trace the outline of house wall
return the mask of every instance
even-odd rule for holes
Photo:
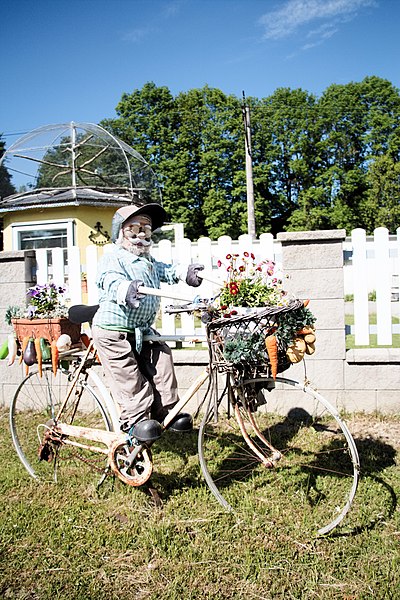
[[[75,222],[75,245],[84,248],[91,243],[89,236],[91,232],[96,233],[95,226],[97,222],[101,223],[103,231],[107,231],[111,236],[111,224],[113,215],[115,211],[115,207],[76,206],[72,205],[65,206],[67,207],[37,209],[33,212],[29,211],[17,211],[8,213],[4,213],[3,219],[4,223],[4,251],[13,251],[12,240],[12,225],[16,224],[65,219],[73,219]],[[104,239],[100,237],[100,242]]]

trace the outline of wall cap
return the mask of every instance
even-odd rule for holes
[[[19,250],[15,251],[0,251],[0,262],[7,262],[14,261],[23,260],[28,257],[31,258],[35,257],[35,250]]]
[[[209,353],[207,349],[202,350],[198,350],[172,349],[173,361],[175,365],[196,365],[201,366],[209,364]]]
[[[337,229],[335,230],[300,231],[286,232],[281,232],[277,234],[277,240],[284,244],[287,243],[299,242],[314,243],[319,241],[324,242],[344,241],[346,238],[346,229]]]
[[[400,348],[360,348],[358,349],[351,349],[346,352],[346,362],[350,364],[366,364],[389,363],[400,363]]]

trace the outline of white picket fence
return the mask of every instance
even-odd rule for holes
[[[268,258],[275,261],[278,267],[281,261],[280,244],[274,240],[272,234],[262,234],[259,240],[254,240],[248,235],[241,235],[238,240],[233,240],[228,236],[221,236],[216,243],[205,237],[195,242],[183,238],[173,245],[169,240],[161,240],[152,250],[152,255],[158,260],[168,263],[183,263],[198,262],[205,265],[205,272],[211,273],[216,280],[224,281],[224,267],[217,266],[219,260],[227,264],[226,256],[231,253],[253,252],[257,260]],[[66,285],[68,301],[72,304],[97,304],[98,296],[96,284],[97,263],[101,252],[109,252],[113,246],[109,244],[100,248],[94,245],[88,246],[85,250],[75,246],[66,249],[56,248],[51,250],[43,249],[36,250],[37,266],[37,282],[42,285],[52,279],[57,285]],[[187,313],[182,313],[179,321],[172,315],[166,314],[163,309],[175,301],[169,298],[162,298],[160,314],[161,326],[157,327],[161,334],[170,336],[183,334],[201,339],[205,335],[204,326],[195,327],[196,320]],[[200,294],[202,298],[212,298],[218,293],[218,286],[205,279],[200,288],[190,288],[184,282],[174,285],[161,284],[161,288],[169,295],[175,295],[179,299],[190,301]],[[82,272],[87,277],[87,293],[82,293]]]
[[[372,237],[367,237],[363,229],[355,229],[344,245],[344,276],[345,294],[354,294],[354,324],[355,344],[369,346],[371,333],[376,332],[378,345],[392,345],[392,333],[400,333],[400,326],[392,323],[393,317],[400,317],[399,289],[400,271],[400,227],[396,236],[390,236],[386,228],[377,228]],[[265,259],[275,260],[277,268],[281,270],[281,247],[271,234],[262,234],[258,240],[252,240],[251,236],[243,235],[236,241],[224,235],[215,242],[207,238],[200,238],[196,243],[184,238],[175,244],[163,239],[153,250],[153,257],[164,262],[199,262],[218,279],[224,279],[224,268],[217,266],[218,260],[224,262],[228,253],[254,252],[256,260]],[[98,299],[97,289],[95,283],[98,259],[101,252],[109,252],[111,244],[100,248],[92,244],[84,249],[74,246],[67,249],[56,248],[51,250],[44,249],[36,250],[38,283],[43,284],[51,279],[58,285],[66,285],[70,304],[96,304]],[[179,330],[174,316],[166,315],[162,309],[173,301],[164,297],[161,307],[161,333],[165,335],[180,335],[184,332],[189,335],[204,335],[203,327],[195,329],[195,321],[190,315],[182,314]],[[161,285],[163,290],[191,300],[198,293],[207,298],[214,296],[218,288],[212,283],[204,281],[200,289],[189,288],[183,283],[172,286]],[[82,293],[82,272],[87,275],[87,293]],[[368,299],[368,293],[376,291],[376,303],[372,306]],[[369,323],[371,310],[376,313],[376,326]]]
[[[355,345],[360,346],[368,346],[370,342],[370,333],[377,333],[377,345],[392,346],[392,333],[400,333],[400,327],[398,323],[392,323],[400,318],[399,288],[400,274],[400,228],[396,229],[398,234],[391,236],[386,228],[380,227],[375,230],[372,239],[366,237],[364,229],[356,229],[352,231],[351,240],[344,244],[344,251],[351,255],[350,264],[345,266],[345,292],[354,294],[354,323]],[[373,290],[376,294],[376,300],[371,307],[368,296]],[[369,325],[371,311],[376,315],[376,325]]]

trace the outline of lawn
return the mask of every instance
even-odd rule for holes
[[[25,473],[13,449],[9,433],[7,412],[0,412],[1,497],[1,569],[0,597],[5,599],[36,600],[52,599],[75,600],[228,599],[332,599],[353,600],[398,598],[400,586],[400,514],[396,500],[400,487],[400,472],[397,455],[400,445],[400,418],[360,417],[351,419],[363,465],[363,475],[357,500],[342,526],[328,537],[316,537],[290,505],[277,500],[273,514],[262,511],[239,518],[222,510],[204,484],[196,460],[196,432],[171,443],[168,449],[172,461],[174,452],[183,457],[178,470],[173,468],[165,486],[163,509],[156,508],[144,492],[108,479],[99,491],[76,480],[62,484],[38,483]]]
[[[355,346],[355,338],[354,334],[346,334],[346,348],[347,350],[355,348],[380,348],[386,346],[378,346],[377,341],[377,334],[370,334],[369,338],[371,343],[367,346]],[[389,347],[400,348],[400,334],[392,334],[392,345]],[[354,325],[354,315],[348,313],[345,317],[345,324],[348,326]],[[377,321],[376,318],[376,314],[369,314],[369,321],[370,325],[375,325]],[[399,317],[392,317],[392,324],[399,324]]]

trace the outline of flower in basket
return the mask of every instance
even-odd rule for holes
[[[315,317],[307,307],[307,303],[294,298],[283,289],[283,279],[275,271],[274,261],[265,260],[257,263],[254,254],[245,251],[241,257],[238,253],[226,255],[227,265],[218,260],[218,266],[226,269],[226,281],[220,293],[220,307],[224,317],[227,317],[227,324],[224,328],[224,357],[234,364],[262,364],[268,360],[271,375],[274,379],[278,372],[285,370],[291,363],[298,362],[307,354],[313,354],[315,339],[314,329]],[[251,310],[249,315],[241,318],[239,322],[228,318],[236,316],[238,307],[265,307],[259,315]],[[268,311],[268,307],[272,308],[269,316]]]
[[[225,283],[219,295],[221,310],[228,310],[229,314],[235,314],[235,307],[260,307],[272,305],[279,306],[287,304],[287,298],[282,286],[282,278],[275,273],[275,262],[268,260],[256,262],[254,254],[244,251],[242,255],[236,254],[227,254],[225,263],[218,261],[218,267],[225,269]]]
[[[54,318],[67,316],[68,310],[64,303],[64,298],[65,288],[54,283],[50,282],[42,285],[37,285],[29,288],[27,292],[28,300],[28,304],[26,314],[28,318],[33,319]]]

